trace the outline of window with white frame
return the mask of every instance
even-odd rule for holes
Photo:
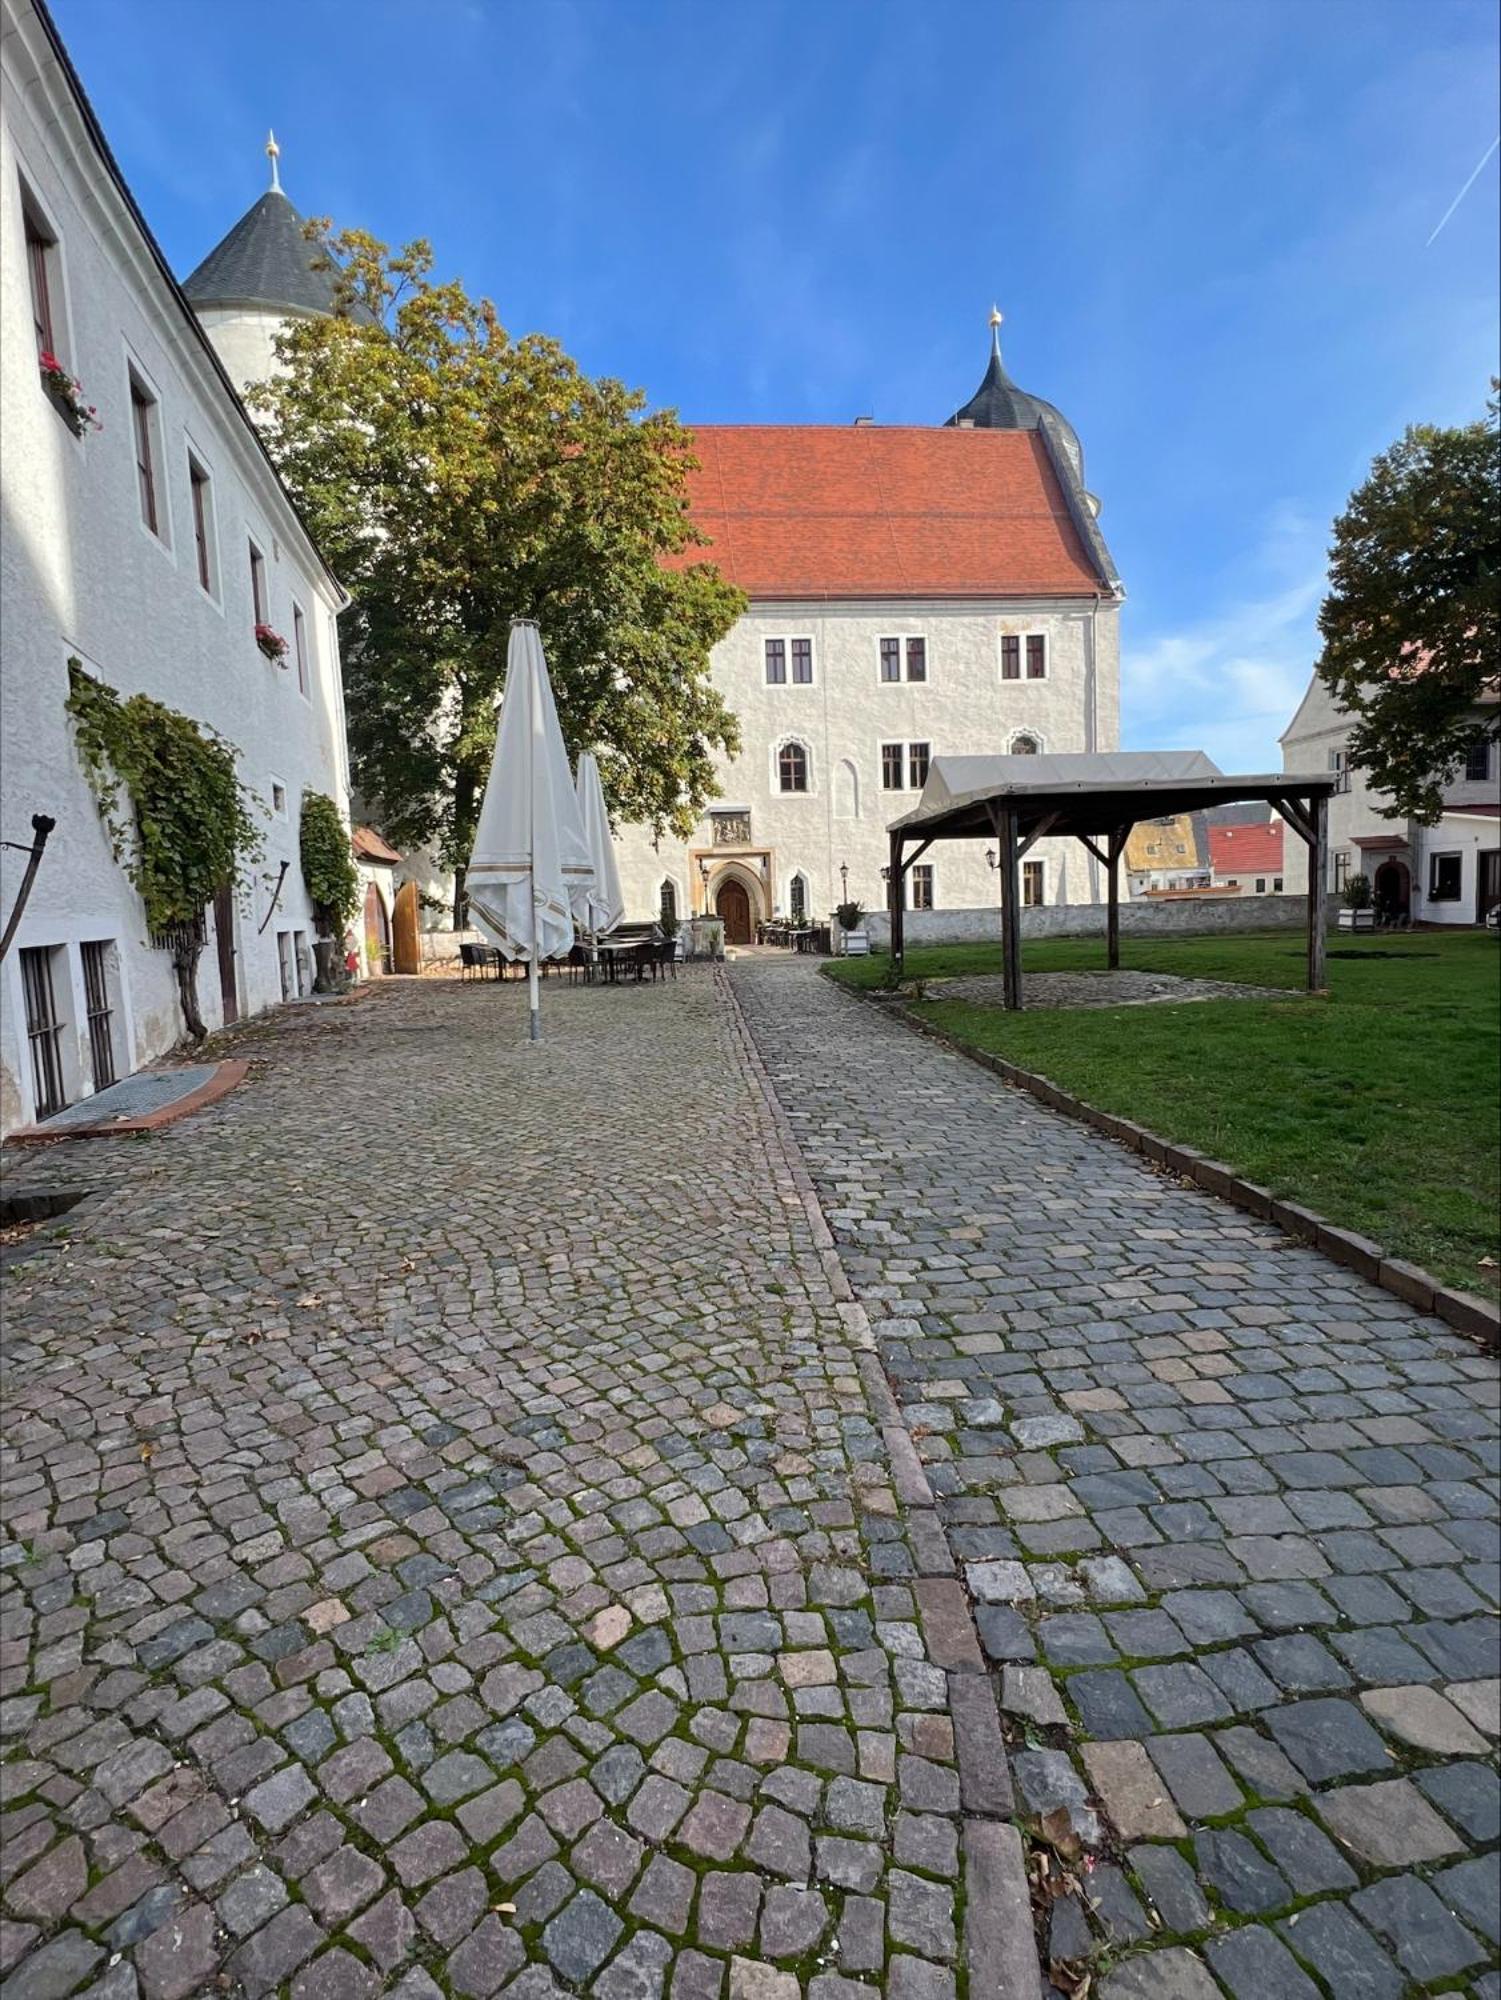
[[[790,682],[794,685],[811,685],[813,681],[813,659],[811,638],[804,637],[780,638],[767,638],[764,643],[765,681],[768,686],[788,685],[790,656]]]
[[[265,557],[255,541],[251,538],[248,542],[248,555],[252,597],[253,623],[258,628],[269,624],[269,605]]]
[[[140,515],[143,526],[158,539],[166,540],[165,493],[161,490],[160,471],[161,457],[159,445],[160,427],[157,400],[135,369],[129,369],[129,392],[132,439],[135,458]]]
[[[21,182],[21,198],[31,310],[38,358],[50,357],[62,365],[59,311],[61,301],[60,256],[58,240],[30,189]]]
[[[930,746],[927,741],[908,743],[908,776],[910,789],[920,791],[925,787],[930,761]]]
[[[306,699],[310,694],[310,669],[308,653],[308,637],[305,618],[301,607],[293,602],[293,646],[298,690]]]
[[[1021,874],[1022,902],[1024,907],[1041,907],[1045,900],[1045,886],[1044,863],[1039,860],[1031,860],[1022,862]]]
[[[1332,856],[1332,886],[1336,893],[1342,892],[1349,878],[1350,872],[1350,856],[1347,850],[1337,850]]]
[[[211,479],[208,471],[190,450],[188,454],[189,481],[196,574],[200,586],[210,597],[217,597],[217,551]]]
[[[925,639],[920,636],[909,636],[905,640],[899,637],[886,637],[879,640],[880,681],[886,684],[900,683],[903,678],[903,665],[905,659],[905,677],[908,682],[927,682],[927,660]]]
[[[272,809],[275,816],[283,819],[287,818],[288,804],[287,788],[280,781],[273,779],[271,783],[271,795]]]
[[[808,919],[808,884],[803,874],[799,872],[792,876],[789,885],[789,910],[790,920],[797,925],[805,924]]]
[[[1347,752],[1343,749],[1336,749],[1328,751],[1328,769],[1337,776],[1336,792],[1347,793],[1350,789],[1350,769]]]
[[[1001,678],[1006,681],[1043,680],[1048,676],[1048,650],[1046,634],[1031,633],[1022,635],[1008,634],[1001,637]]]
[[[931,745],[926,741],[895,741],[881,743],[882,790],[897,791],[905,789],[921,790],[925,784],[930,763]]]
[[[914,911],[934,909],[934,866],[927,863],[915,863],[908,870],[908,907]]]
[[[1464,775],[1466,780],[1484,782],[1490,777],[1490,740],[1480,736],[1468,746],[1465,756]]]
[[[1033,732],[1020,732],[1011,739],[1008,754],[1020,756],[1031,756],[1041,754],[1041,744],[1039,739]]]
[[[809,791],[809,754],[805,745],[793,739],[779,748],[777,762],[779,790],[785,794],[803,794]]]
[[[811,640],[806,638],[792,638],[791,645],[792,683],[798,685],[811,685],[813,678],[812,653]]]
[[[786,642],[781,639],[767,639],[764,646],[765,666],[766,685],[782,685],[786,683]]]
[[[1429,901],[1458,901],[1462,893],[1463,865],[1461,853],[1457,852],[1432,853],[1429,862],[1429,880],[1428,895]]]

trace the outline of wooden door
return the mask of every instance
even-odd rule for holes
[[[392,921],[393,939],[392,943],[393,969],[398,974],[416,975],[420,970],[420,956],[418,914],[418,890],[415,882],[407,882],[398,890],[395,897]]]
[[[227,1026],[237,1021],[239,1012],[234,931],[234,899],[232,886],[225,886],[216,893],[213,906],[216,949],[223,1024]]]
[[[724,925],[726,944],[748,945],[752,940],[752,933],[749,895],[743,884],[731,878],[719,888],[716,898],[716,910]]]

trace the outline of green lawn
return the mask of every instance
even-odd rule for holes
[[[1122,941],[1122,966],[1290,988],[1287,999],[1006,1014],[998,1008],[916,998],[914,1008],[955,1036],[1039,1072],[1098,1107],[1133,1119],[1171,1140],[1189,1144],[1466,1289],[1494,1296],[1498,1274],[1479,1260],[1496,1257],[1501,1186],[1501,947],[1495,937],[1472,932],[1330,939],[1329,998],[1301,995],[1305,966],[1300,933]],[[908,981],[1001,970],[999,945],[912,949],[905,964]],[[1102,967],[1103,940],[1058,938],[1026,945],[1024,972]],[[830,976],[862,988],[885,983],[887,959],[831,962]]]

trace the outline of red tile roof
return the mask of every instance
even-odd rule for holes
[[[711,545],[671,559],[674,568],[709,558],[753,599],[897,597],[1087,597],[1107,588],[1086,551],[1039,433],[945,428],[798,425],[708,426],[693,432],[699,468],[688,476],[690,514]]]
[[[1282,871],[1284,822],[1278,819],[1267,824],[1253,825],[1209,826],[1209,837],[1212,872],[1216,874],[1276,874]]]
[[[352,830],[351,841],[354,852],[358,858],[381,864],[397,864],[403,857],[369,826],[357,825]]]

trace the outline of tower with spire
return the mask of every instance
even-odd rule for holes
[[[1082,447],[1074,427],[1053,404],[1020,388],[1009,376],[1002,357],[1001,340],[1002,312],[993,304],[989,317],[991,348],[987,370],[973,396],[945,421],[948,427],[1005,430],[1039,430],[1045,433],[1092,516],[1099,513],[1099,501],[1086,490]]]
[[[275,371],[274,337],[287,318],[332,313],[336,294],[336,270],[330,251],[306,236],[304,219],[280,186],[280,147],[272,131],[264,148],[269,161],[269,187],[184,281],[184,290],[237,388],[268,378]]]

